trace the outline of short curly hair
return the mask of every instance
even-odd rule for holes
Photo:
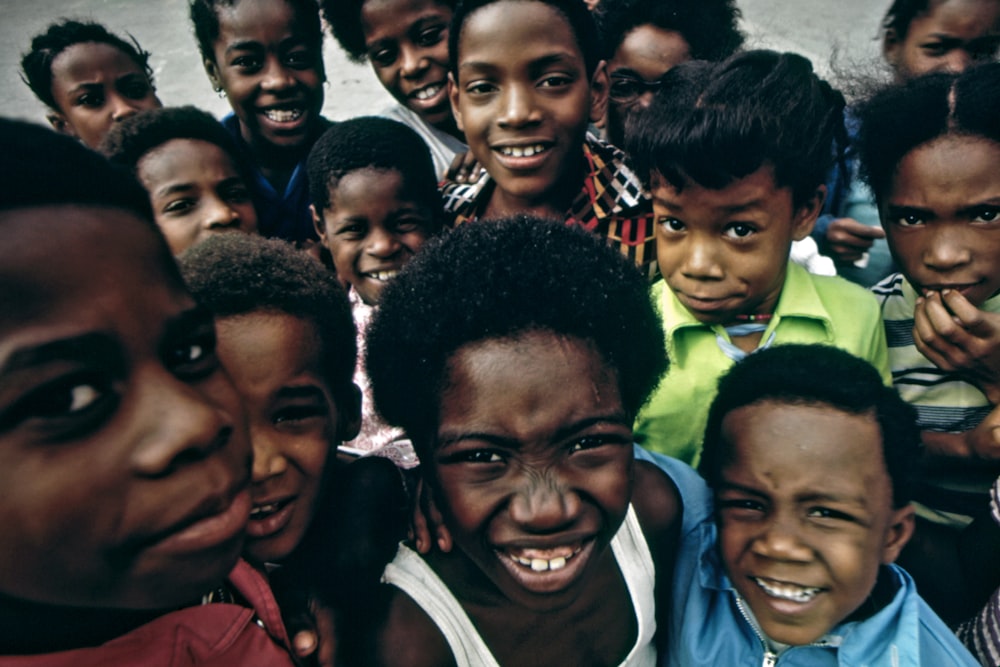
[[[241,0],[189,0],[189,15],[203,61],[215,62],[214,45],[220,34],[220,24],[217,9],[221,7],[233,7]],[[317,0],[282,0],[293,8],[309,44],[320,51],[323,39],[322,25]]]
[[[416,132],[404,124],[383,117],[363,116],[335,123],[318,139],[311,149],[307,163],[310,197],[318,212],[330,208],[330,187],[344,175],[361,169],[396,170],[402,175],[404,187],[414,199],[423,203],[435,217],[436,227],[429,232],[439,231],[442,222],[443,208],[431,155],[427,146]]]
[[[688,44],[691,59],[717,61],[727,58],[743,46],[744,36],[737,25],[742,15],[734,0],[701,0],[694,2],[687,0],[615,0],[600,3],[595,11],[595,17],[602,40],[605,60],[612,57],[628,33],[641,25],[652,25],[662,29],[679,33]]]
[[[56,57],[71,46],[82,43],[105,43],[120,50],[136,63],[148,79],[150,86],[154,88],[153,71],[149,63],[150,53],[144,50],[130,33],[128,41],[111,32],[101,24],[94,22],[65,19],[49,26],[45,32],[35,36],[32,40],[30,50],[21,56],[21,78],[30,88],[38,99],[54,111],[60,111],[52,93],[52,64]]]
[[[961,73],[933,73],[904,82],[887,86],[859,105],[857,112],[862,125],[856,147],[860,158],[862,178],[867,181],[879,204],[888,196],[898,164],[910,151],[939,137],[947,135],[981,136],[1000,144],[1000,116],[995,112],[1000,106],[1000,63],[988,63],[969,68]]]
[[[361,23],[361,13],[366,0],[320,0],[323,16],[328,24],[335,39],[353,62],[365,62],[367,55],[367,51]],[[453,9],[457,0],[432,0],[436,4]]]
[[[427,454],[437,427],[440,396],[447,362],[460,347],[483,340],[511,338],[532,331],[545,331],[590,342],[616,373],[624,408],[634,417],[668,366],[662,327],[650,297],[646,279],[628,259],[582,228],[531,216],[522,215],[461,226],[448,234],[428,242],[385,289],[367,336],[366,364],[378,410],[388,422],[406,429],[423,459]]]
[[[786,344],[772,347],[749,356],[735,365],[719,380],[718,391],[709,412],[699,470],[710,486],[717,487],[722,469],[730,457],[722,431],[722,422],[728,414],[740,408],[766,401],[795,405],[812,405],[827,406],[854,415],[873,414],[880,428],[884,461],[892,484],[894,506],[900,507],[911,501],[917,465],[922,447],[915,409],[901,398],[895,389],[885,386],[879,373],[870,363],[833,346],[816,344]]]
[[[218,317],[227,317],[262,311],[283,313],[314,323],[321,341],[321,361],[326,379],[337,400],[342,399],[351,389],[357,354],[355,329],[347,296],[333,274],[320,264],[285,241],[246,234],[229,233],[214,235],[183,253],[179,259],[181,271],[194,298]]]
[[[98,149],[112,162],[123,166],[136,173],[140,161],[148,152],[174,139],[188,139],[199,140],[216,145],[229,155],[240,175],[247,183],[251,182],[251,173],[237,145],[228,131],[210,114],[192,106],[182,106],[145,110],[114,124]]]

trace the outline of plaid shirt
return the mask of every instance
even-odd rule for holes
[[[628,164],[625,154],[618,149],[588,134],[583,147],[583,154],[587,164],[587,173],[583,186],[566,213],[566,224],[577,224],[602,237],[628,257],[653,281],[659,278],[656,251],[652,206],[650,196]],[[460,184],[446,179],[440,186],[446,212],[455,226],[478,219],[488,203],[496,183],[486,175],[474,184]]]

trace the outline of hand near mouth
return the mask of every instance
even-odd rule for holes
[[[1000,403],[1000,314],[983,311],[971,303],[960,291],[946,289],[941,291],[930,291],[917,300],[914,311],[914,344],[921,353],[942,370],[959,373],[982,390],[993,405]]]

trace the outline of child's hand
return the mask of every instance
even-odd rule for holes
[[[457,183],[476,183],[482,177],[484,170],[471,151],[465,151],[467,152],[456,154],[446,173],[445,178]]]
[[[838,218],[831,221],[827,229],[825,241],[823,245],[824,253],[839,263],[852,263],[858,261],[871,247],[876,239],[885,238],[885,233],[881,228],[869,226],[850,218]]]
[[[336,636],[334,614],[332,608],[320,601],[319,597],[308,589],[296,572],[286,572],[284,567],[272,572],[269,578],[272,590],[280,609],[296,660],[296,664],[313,667],[333,667],[335,663]]]
[[[945,290],[941,292],[930,292],[917,300],[914,313],[914,342],[920,352],[941,369],[960,373],[981,389],[993,405],[1000,403],[1000,315],[982,311],[967,300],[959,291]]]
[[[973,455],[982,459],[995,460],[1000,459],[1000,408],[994,408],[977,427],[967,432],[966,440]]]

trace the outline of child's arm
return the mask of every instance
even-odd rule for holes
[[[983,311],[972,304],[958,291],[944,289],[943,293],[933,292],[917,300],[914,312],[914,342],[920,352],[941,369],[960,373],[982,390],[992,405],[1000,404],[1000,315]]]
[[[930,431],[922,431],[922,438],[927,454],[932,457],[937,456],[953,459],[962,458],[977,461],[982,459],[993,460],[1000,460],[1000,407],[995,407],[980,424],[973,429],[957,433]]]

